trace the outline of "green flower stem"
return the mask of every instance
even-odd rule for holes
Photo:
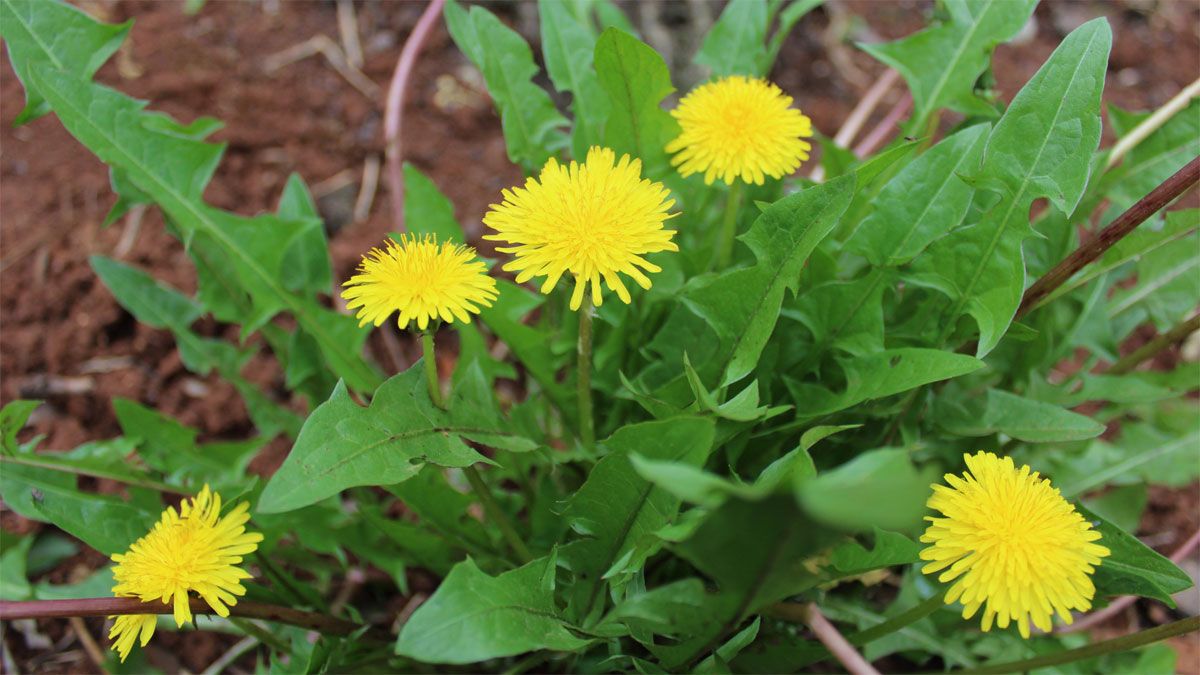
[[[490,521],[500,529],[502,535],[509,544],[522,565],[532,559],[532,555],[506,515],[499,507],[475,466],[470,465],[462,469],[473,490],[479,499],[485,513]]]
[[[585,298],[579,310],[578,353],[577,397],[580,434],[584,447],[590,451],[594,446],[595,438],[591,384],[592,352],[592,302],[585,292]]]
[[[1131,634],[1095,643],[1074,649],[1018,661],[1014,661],[954,672],[973,675],[978,674],[1025,672],[1040,668],[1059,665],[1107,654],[1126,651],[1169,638],[1200,630],[1200,617],[1190,617],[1184,619]]]
[[[939,592],[910,609],[890,619],[848,636],[847,640],[853,645],[860,646],[889,635],[931,615],[941,607],[945,605],[943,595]]]
[[[435,352],[433,331],[425,331],[421,333],[422,352],[425,372],[427,380],[429,395],[434,405],[441,409],[446,410],[447,406],[442,395]]]
[[[735,179],[728,193],[724,215],[714,258],[715,269],[720,270],[726,268],[731,262],[735,239],[737,232],[737,216],[742,200],[743,184],[740,179]]]

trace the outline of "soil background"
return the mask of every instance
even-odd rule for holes
[[[195,291],[195,276],[180,243],[166,233],[159,213],[151,208],[104,228],[101,224],[114,199],[105,167],[67,134],[52,114],[17,129],[11,126],[25,97],[5,52],[0,63],[0,403],[20,398],[43,399],[26,434],[44,434],[43,449],[59,450],[120,434],[112,408],[113,397],[131,397],[200,430],[202,441],[245,438],[254,431],[237,394],[217,377],[199,378],[183,368],[170,333],[141,325],[119,306],[89,268],[89,255],[117,257],[190,294]],[[365,81],[351,82],[319,54],[289,61],[284,55],[320,35],[340,47],[336,3],[316,0],[210,0],[197,15],[187,15],[179,2],[78,0],[75,4],[103,21],[137,20],[127,42],[96,78],[186,122],[204,114],[225,122],[212,140],[227,143],[226,154],[206,194],[212,204],[246,215],[274,208],[289,173],[298,172],[313,190],[326,221],[336,280],[346,278],[362,253],[392,230],[388,195],[382,181],[364,218],[352,214],[370,165],[381,161],[383,97],[401,47],[424,7],[420,2],[369,0],[354,3]],[[1200,3],[1189,0],[1115,0],[1107,2],[1044,0],[1019,40],[996,50],[994,65],[998,94],[1008,101],[1069,31],[1096,15],[1109,18],[1115,38],[1103,100],[1126,109],[1155,109],[1200,75]],[[402,143],[404,158],[426,173],[450,197],[469,236],[478,236],[481,216],[500,191],[522,179],[506,156],[498,120],[476,72],[438,24],[416,66],[407,96]],[[831,0],[805,18],[788,37],[772,76],[827,136],[833,136],[857,101],[884,69],[852,44],[894,39],[921,28],[933,9],[931,1]],[[1183,490],[1154,490],[1141,532],[1161,551],[1170,552],[1200,526],[1196,485]],[[5,633],[20,672],[84,672],[96,669],[65,622],[42,622],[39,626],[58,646],[31,650],[14,630]],[[622,3],[649,36],[701,35],[722,4],[681,2]],[[152,648],[178,669],[201,671],[226,650],[232,638],[196,632],[157,636]],[[368,347],[385,369],[394,370],[416,357],[416,348],[401,336],[389,346],[377,330]],[[536,10],[533,4],[488,2],[490,7],[537,45]],[[685,91],[699,75],[685,67],[695,45],[674,38],[661,45],[680,74],[675,85]],[[246,375],[284,400],[282,377],[268,356],[250,363]],[[1175,640],[1181,672],[1200,672],[1200,643],[1194,637]],[[276,441],[256,460],[255,469],[267,473],[281,460],[288,444]],[[104,562],[82,553],[53,575],[77,574]],[[237,339],[236,329],[203,319],[196,327],[201,334]],[[7,531],[27,532],[40,527],[3,510],[0,522]],[[900,97],[901,89],[886,98],[865,129],[870,129]],[[103,645],[99,619],[87,623]]]

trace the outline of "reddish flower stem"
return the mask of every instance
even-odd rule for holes
[[[815,604],[810,603],[805,608],[805,620],[819,641],[823,643],[833,656],[853,675],[879,675],[878,671],[859,653],[823,615]]]
[[[431,0],[419,19],[402,50],[387,93],[384,121],[388,183],[392,206],[394,225],[397,230],[405,232],[404,215],[404,189],[401,144],[401,122],[407,85],[419,54],[442,10],[445,0]]]
[[[164,603],[146,603],[136,598],[105,597],[61,600],[12,601],[0,600],[0,621],[27,619],[152,614],[172,614],[172,606]],[[363,625],[326,615],[282,606],[250,601],[242,601],[228,608],[231,616],[263,620],[292,625],[315,630],[327,635],[344,636],[362,629]],[[204,600],[192,598],[190,604],[193,613],[210,615],[215,613]],[[369,628],[366,634],[375,639],[390,640],[391,636],[380,628]]]
[[[895,131],[900,120],[911,111],[913,103],[911,93],[905,92],[904,96],[896,103],[888,113],[862,141],[854,150],[855,155],[861,159],[869,155],[885,144],[888,139]]]

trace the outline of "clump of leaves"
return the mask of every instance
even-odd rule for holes
[[[185,366],[202,375],[215,371],[235,385],[259,431],[255,439],[200,444],[195,431],[133,401],[113,401],[124,435],[53,454],[16,439],[36,403],[16,401],[1,410],[0,495],[15,513],[51,524],[105,554],[121,553],[155,521],[167,496],[197,493],[203,484],[253,506],[251,526],[266,537],[248,567],[257,577],[223,629],[244,631],[264,643],[273,671],[428,670],[457,663],[488,671],[786,672],[830,659],[826,616],[869,661],[892,655],[909,668],[962,667],[1003,672],[1081,660],[1088,670],[1170,669],[1170,650],[1125,651],[1197,627],[1188,621],[1089,647],[1076,635],[983,632],[942,603],[943,586],[920,572],[918,541],[932,482],[961,467],[963,454],[986,449],[1041,470],[1096,530],[1110,553],[1093,573],[1096,605],[1125,594],[1163,601],[1192,584],[1185,572],[1132,537],[1152,484],[1184,486],[1197,478],[1196,363],[1165,372],[1136,369],[1140,363],[1196,328],[1198,211],[1158,212],[1196,179],[1200,103],[1184,100],[1158,115],[1106,109],[1118,145],[1101,149],[1101,99],[1112,35],[1104,19],[1087,22],[1068,35],[1007,106],[987,93],[991,51],[1022,28],[1036,3],[946,0],[931,26],[901,41],[862,48],[902,74],[914,99],[904,136],[865,158],[821,137],[823,180],[791,176],[738,187],[678,173],[666,149],[681,127],[665,106],[676,87],[665,63],[609,0],[539,3],[541,41],[550,82],[570,103],[564,111],[536,81],[538,65],[526,40],[483,6],[446,5],[445,20],[455,42],[480,71],[500,114],[509,158],[533,176],[550,160],[580,160],[597,144],[640,161],[641,176],[670,190],[677,252],[656,248],[654,284],[629,298],[572,314],[569,283],[544,295],[496,275],[498,297],[471,322],[444,326],[438,340],[457,345],[450,394],[444,402],[426,333],[426,361],[388,378],[362,355],[367,329],[329,307],[334,282],[322,223],[301,177],[290,178],[274,213],[245,216],[214,208],[203,197],[224,148],[205,140],[220,124],[204,117],[186,125],[90,78],[129,33],[55,1],[0,0],[0,26],[28,102],[17,123],[50,113],[110,168],[117,199],[110,220],[137,203],[157,206],[195,265],[199,290],[192,298],[136,269],[102,256],[91,261],[99,278],[135,318],[174,335]],[[731,0],[694,58],[716,76],[766,76],[786,35],[816,1]],[[33,610],[24,601],[107,596],[113,584],[109,568],[65,587],[28,580],[77,549],[71,540],[53,534],[6,539],[0,567],[6,617]],[[410,219],[396,228],[465,244],[453,206],[417,168],[404,168]],[[241,376],[246,360],[263,349],[274,355],[287,385],[312,408],[300,416]],[[256,450],[279,434],[293,441],[284,465],[265,481],[245,471]],[[242,330],[237,344],[199,336],[191,326],[204,315]],[[123,498],[80,491],[80,474],[124,483]],[[1163,335],[1145,348],[1122,356],[1124,338],[1147,323]],[[498,379],[516,381],[520,400],[500,402],[495,392]],[[417,573],[438,579],[432,595],[409,587]],[[238,615],[283,622],[269,633]],[[1065,377],[1057,366],[1082,354],[1083,365]],[[370,569],[367,592],[343,593]]]

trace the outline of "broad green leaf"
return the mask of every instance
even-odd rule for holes
[[[721,77],[732,75],[762,76],[761,61],[766,41],[769,20],[767,0],[730,0],[706,36],[694,59],[696,63],[708,67],[714,76]]]
[[[727,640],[708,657],[699,663],[694,669],[694,673],[715,673],[732,674],[728,663],[736,657],[757,638],[762,618],[757,616],[749,625]]]
[[[1093,576],[1097,597],[1135,595],[1157,599],[1174,608],[1172,595],[1192,587],[1193,581],[1189,575],[1168,559],[1154,551],[1138,540],[1082,506],[1076,506],[1083,516],[1093,523],[1101,534],[1101,538],[1096,543],[1110,549],[1110,555],[1102,559]]]
[[[644,167],[643,174],[653,179],[661,179],[670,171],[665,148],[678,132],[678,124],[661,105],[663,99],[674,91],[666,64],[652,48],[631,35],[614,27],[604,31],[596,42],[594,64],[599,81],[608,98],[610,111],[604,130],[604,145],[614,150],[618,156],[628,153],[631,157],[641,159]]]
[[[801,271],[809,256],[822,239],[832,231],[850,200],[855,182],[854,176],[847,175],[784,198],[768,207],[741,238],[756,256],[757,264],[752,267],[731,270],[696,284],[683,296],[687,305],[713,328],[720,340],[718,355],[706,361],[704,374],[723,386],[742,379],[754,369],[761,353],[775,327],[786,289],[797,291]]]
[[[27,578],[27,557],[36,535],[27,535],[19,538],[7,532],[2,532],[0,536],[0,598],[11,601],[25,600],[33,596],[33,589]]]
[[[26,105],[14,121],[14,125],[22,125],[51,111],[39,90],[30,80],[30,67],[36,63],[46,63],[79,79],[89,79],[119,47],[132,25],[132,20],[116,25],[100,23],[67,3],[56,0],[3,0],[0,4],[0,33],[7,45],[13,70],[25,87]]]
[[[668,420],[645,422],[622,427],[600,445],[609,451],[592,469],[587,479],[566,505],[563,514],[576,532],[587,538],[574,547],[578,561],[572,568],[580,578],[582,607],[580,612],[585,615],[595,606],[605,578],[640,569],[646,558],[655,552],[659,544],[652,534],[672,521],[681,504],[678,497],[638,475],[631,460],[640,457],[668,461],[694,467],[702,465],[707,458],[714,439],[715,427],[711,420],[693,417],[683,417]]]
[[[990,115],[994,109],[976,93],[975,82],[988,67],[994,46],[1014,37],[1031,15],[1038,0],[946,0],[945,5],[950,17],[947,21],[891,43],[859,46],[873,56],[896,69],[904,76],[914,100],[913,126],[921,127],[933,112],[944,107],[969,115]]]
[[[1099,107],[1112,35],[1104,18],[1086,23],[1068,35],[1034,77],[1022,88],[988,137],[981,171],[975,178],[980,186],[1001,192],[1001,199],[978,223],[958,230],[934,243],[917,262],[912,281],[938,289],[954,301],[941,338],[947,339],[962,312],[971,315],[979,326],[978,356],[986,355],[995,347],[1011,323],[1026,284],[1021,242],[1033,233],[1028,221],[1032,201],[1045,196],[1058,211],[1071,213],[1082,196],[1091,169],[1090,160],[1101,138]]]
[[[294,239],[305,232],[305,226],[270,215],[246,218],[204,205],[201,194],[212,166],[219,157],[222,148],[155,130],[147,122],[144,104],[108,88],[72,78],[42,65],[34,68],[32,77],[69,132],[107,163],[122,170],[163,209],[179,229],[189,250],[198,246],[208,254],[210,280],[220,270],[231,276],[253,301],[253,307],[244,318],[243,335],[260,327],[281,310],[292,312],[301,328],[315,339],[331,369],[345,377],[356,389],[372,390],[379,378],[359,355],[366,334],[353,319],[323,308],[312,299],[295,295],[282,284],[283,257]]]
[[[600,624],[592,628],[597,632],[609,630],[609,626],[621,624],[633,630],[635,638],[645,642],[644,636],[661,635],[672,637],[684,637],[704,629],[706,625],[715,624],[715,618],[706,613],[712,597],[699,579],[688,578],[626,597],[613,608]]]
[[[124,552],[135,541],[146,534],[157,519],[158,514],[130,502],[103,495],[83,493],[73,487],[67,488],[32,481],[29,485],[39,491],[33,497],[33,503],[41,515],[40,519],[48,521],[105,555]]]
[[[310,415],[285,462],[263,490],[258,509],[267,514],[294,510],[317,502],[350,487],[362,485],[390,485],[414,477],[426,463],[449,467],[464,467],[486,459],[464,442],[463,438],[511,450],[530,450],[536,444],[515,434],[501,417],[478,367],[473,365],[474,374],[460,382],[450,402],[450,412],[440,410],[430,402],[420,361],[380,386],[368,407],[358,406],[340,382],[331,397]]]
[[[1095,437],[1104,432],[1105,426],[1087,417],[1052,404],[1026,398],[997,389],[989,389],[980,396],[965,396],[960,390],[952,389],[943,392],[935,404],[934,415],[937,424],[948,432],[962,436],[977,437],[1000,433],[1026,442],[1037,443],[1082,440]]]
[[[834,548],[830,555],[830,565],[839,577],[854,576],[880,568],[911,564],[919,561],[919,553],[921,546],[905,535],[874,527],[874,546],[870,551],[856,541],[849,541]]]
[[[546,91],[531,80],[539,72],[528,43],[517,33],[503,24],[495,15],[477,4],[466,10],[453,0],[445,5],[444,14],[449,32],[458,46],[482,72],[488,90],[500,114],[509,158],[529,171],[537,171],[554,152],[567,144],[562,129],[568,123],[558,112]]]
[[[862,254],[875,266],[898,266],[913,260],[933,242],[958,226],[967,214],[975,189],[963,180],[962,175],[973,175],[977,170],[990,125],[975,125],[946,138],[907,165],[887,183],[873,203],[874,209],[847,243],[848,249]]]
[[[160,283],[146,273],[110,258],[94,255],[89,258],[90,265],[121,305],[133,314],[138,321],[153,327],[186,330],[204,312],[198,304],[169,286]]]
[[[295,223],[300,230],[288,245],[283,255],[281,280],[289,290],[306,293],[328,293],[332,284],[332,273],[328,245],[322,220],[317,210],[315,202],[303,180],[298,174],[293,173],[288,178],[276,212],[279,217]]]
[[[234,457],[213,450],[218,448],[213,444],[198,446],[196,442],[197,432],[168,417],[128,399],[118,398],[113,400],[113,407],[126,438],[138,445],[138,454],[149,466],[170,476],[174,482],[201,484],[209,481],[215,485],[236,484],[243,479],[244,468],[263,441],[253,441],[247,446],[233,446]]]
[[[1111,443],[1097,439],[1081,453],[1073,456],[1051,458],[1053,468],[1047,466],[1047,473],[1053,472],[1056,484],[1065,496],[1073,498],[1106,485],[1124,485],[1137,482],[1174,485],[1182,487],[1195,479],[1200,470],[1195,461],[1195,448],[1200,447],[1200,428],[1194,427],[1183,433],[1165,433],[1155,428],[1149,423],[1130,423],[1122,426],[1120,438]]]
[[[439,242],[451,241],[465,244],[465,239],[461,226],[455,217],[453,204],[438,188],[434,182],[407,161],[403,166],[404,176],[404,209],[405,227],[410,232],[420,234],[434,234]]]
[[[5,454],[14,454],[18,451],[17,436],[26,423],[33,412],[41,403],[40,401],[26,400],[14,400],[4,405],[0,412],[0,450]]]
[[[1126,334],[1147,318],[1151,319],[1161,332],[1168,330],[1188,316],[1196,307],[1196,298],[1200,296],[1200,256],[1195,254],[1200,245],[1200,236],[1192,234],[1147,253],[1138,260],[1136,285],[1118,290],[1110,299],[1107,308],[1108,318],[1120,321],[1116,329],[1119,336]]]
[[[469,559],[455,566],[430,599],[420,606],[404,626],[396,643],[396,653],[427,663],[466,664],[543,649],[558,651],[576,651],[588,645],[588,641],[575,636],[555,607],[553,590],[542,583],[545,573],[553,574],[554,558],[543,558],[493,578],[484,573]]]
[[[813,335],[814,344],[805,362],[814,364],[821,354],[833,347],[851,355],[860,356],[882,351],[884,343],[883,293],[894,284],[895,272],[886,268],[878,268],[853,281],[832,281],[821,284],[796,297],[795,301],[787,303],[781,314],[803,323]],[[808,368],[802,365],[791,371],[799,375],[807,372]]]
[[[882,449],[869,451],[832,470],[796,484],[797,498],[807,513],[820,522],[850,530],[866,530],[877,528],[892,530],[911,531],[919,525],[935,474],[931,466],[919,472],[913,465],[906,451],[901,449]]]
[[[960,376],[983,368],[983,362],[970,356],[937,350],[917,348],[898,348],[863,356],[839,360],[846,382],[846,389],[839,394],[809,383],[799,382],[785,376],[784,380],[797,407],[798,418],[811,418],[849,408],[864,401],[887,397],[927,384]]]
[[[78,583],[54,584],[42,581],[34,585],[34,593],[36,598],[41,600],[70,599],[100,597],[110,594],[115,582],[112,575],[112,566],[105,566],[90,575]]]
[[[1162,247],[1168,246],[1195,233],[1200,225],[1200,209],[1184,209],[1165,213],[1165,224],[1160,228],[1156,228],[1150,223],[1144,223],[1108,249],[1098,261],[1083,270],[1049,296],[1042,304],[1046,304],[1094,280]]]
[[[470,551],[491,546],[487,530],[481,522],[469,514],[469,509],[476,500],[472,495],[461,492],[451,486],[444,475],[444,469],[435,465],[426,465],[414,478],[385,488],[401,500],[406,509],[415,513],[423,524],[430,527],[444,538]]]
[[[813,587],[820,578],[806,563],[834,537],[832,533],[816,526],[797,506],[792,496],[778,495],[759,501],[729,500],[708,516],[690,538],[676,546],[676,551],[717,584],[724,599],[712,611],[720,620],[715,628],[701,632],[675,646],[653,648],[668,669],[679,669],[717,645],[720,639],[734,630],[749,616],[764,606]]]
[[[1143,197],[1200,153],[1200,99],[1194,98],[1187,107],[1180,111],[1161,127],[1137,144],[1105,178],[1104,183],[1108,188],[1107,195],[1112,202],[1109,215],[1114,216]],[[1118,137],[1124,137],[1135,127],[1149,117],[1151,113],[1130,113],[1110,104],[1107,108],[1109,121]]]
[[[574,117],[572,132],[572,151],[575,159],[583,160],[589,147],[600,143],[603,137],[603,127],[608,114],[609,101],[593,68],[593,60],[596,38],[590,27],[572,15],[566,3],[559,0],[539,0],[538,6],[543,55],[547,72],[559,92],[570,92],[573,97],[571,107]]]

